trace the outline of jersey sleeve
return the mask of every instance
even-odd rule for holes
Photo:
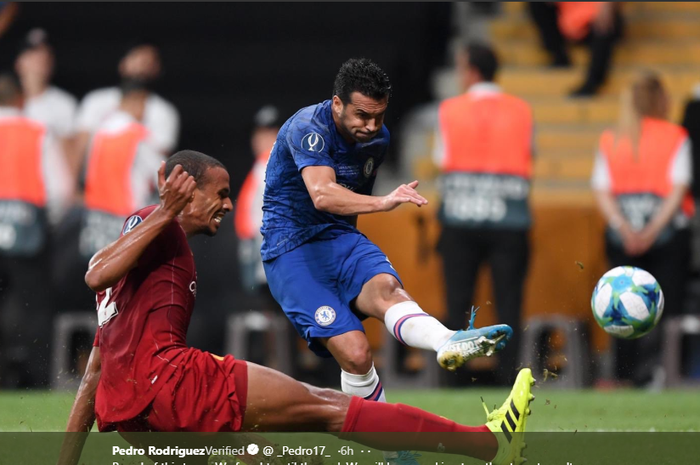
[[[687,136],[679,146],[674,155],[673,161],[670,167],[669,173],[669,177],[672,185],[684,185],[689,186],[693,180],[692,151],[690,139]]]
[[[167,154],[172,153],[177,145],[180,127],[180,116],[175,106],[161,98],[153,99],[153,103],[151,107],[151,113],[146,122],[151,134],[150,139],[157,149]]]
[[[594,191],[610,191],[610,176],[608,164],[601,150],[597,150],[595,156],[594,164],[591,179],[591,186]]]
[[[93,91],[85,96],[77,111],[75,126],[77,131],[81,131],[93,133],[99,126],[105,115],[109,110],[105,105],[103,96],[97,91]]]
[[[175,229],[179,227],[174,221],[165,228],[146,248],[138,261],[139,265],[152,262],[157,259],[157,255],[163,250],[168,248],[163,246],[174,239]],[[155,205],[141,210],[129,216],[125,221],[119,236],[123,236],[129,233],[146,219],[155,208]]]
[[[99,326],[96,331],[95,336],[93,343],[93,347],[99,347],[100,338],[99,337],[100,331]]]
[[[302,126],[292,126],[286,136],[286,141],[295,163],[299,172],[304,168],[310,166],[323,166],[334,167],[334,163],[330,153],[331,147],[330,135],[326,129],[318,125],[311,124]]]

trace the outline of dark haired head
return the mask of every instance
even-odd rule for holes
[[[122,87],[130,88],[137,87],[143,90],[149,90],[154,81],[158,79],[162,71],[160,53],[158,47],[151,41],[136,41],[129,46],[128,50],[119,62],[119,73],[122,79]]]
[[[368,59],[362,58],[356,59],[354,58],[344,62],[335,78],[333,94],[339,97],[344,104],[350,103],[350,95],[354,92],[358,92],[366,96],[378,101],[388,98],[391,94],[391,85],[388,77],[384,71],[375,63]]]
[[[480,43],[469,43],[464,47],[463,52],[468,56],[468,66],[478,71],[484,81],[492,82],[493,81],[498,70],[499,63],[495,53],[490,46]]]
[[[185,172],[194,178],[197,185],[189,202],[179,214],[179,222],[188,237],[198,234],[215,235],[220,227],[222,219],[233,208],[230,198],[230,177],[222,163],[212,157],[193,150],[184,150],[174,154],[166,161],[165,168],[166,179],[170,176],[177,165],[181,165]]]
[[[199,189],[207,183],[205,172],[210,168],[219,168],[226,169],[224,165],[216,159],[203,153],[191,150],[182,150],[169,157],[166,162],[165,171],[166,180],[177,164],[181,165],[183,169],[193,177]]]
[[[24,36],[19,44],[17,51],[17,54],[20,55],[26,51],[35,49],[43,47],[51,48],[46,31],[40,28],[32,29]]]
[[[0,106],[15,106],[21,101],[22,95],[22,91],[18,80],[15,74],[10,72],[2,72],[0,75]]]
[[[160,46],[158,42],[149,37],[139,37],[131,40],[126,44],[123,52],[122,57],[125,57],[135,50],[142,47],[152,47],[158,54],[160,51]]]

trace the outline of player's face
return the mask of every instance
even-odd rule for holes
[[[376,100],[370,97],[364,95],[359,92],[354,92],[350,94],[350,102],[344,105],[338,96],[333,96],[333,109],[336,123],[341,134],[347,139],[357,142],[364,143],[369,141],[378,135],[382,128],[385,114],[388,104],[388,97],[381,100]]]
[[[154,80],[159,76],[161,69],[160,59],[158,50],[154,47],[149,45],[142,45],[131,50],[121,61],[119,66],[119,70],[122,77],[146,80]]]
[[[200,187],[195,188],[194,198],[183,212],[183,216],[189,224],[189,229],[198,233],[202,233],[211,236],[215,235],[218,231],[223,217],[232,210],[232,203],[229,197],[230,192],[228,172],[224,168],[215,167],[207,169],[203,178],[207,181]]]
[[[45,82],[49,80],[53,71],[54,61],[51,49],[47,46],[41,46],[30,50],[26,51],[19,56],[16,62],[16,71],[24,79],[33,79]]]

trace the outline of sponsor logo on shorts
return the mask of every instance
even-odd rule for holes
[[[134,228],[144,220],[141,217],[137,215],[132,215],[126,222],[122,234],[124,235],[131,231]]]
[[[319,325],[324,327],[328,326],[334,322],[336,318],[336,313],[334,309],[329,306],[322,306],[317,309],[315,313],[315,320]]]
[[[302,139],[301,143],[302,149],[312,152],[320,152],[324,149],[325,145],[325,141],[321,135],[315,132],[312,132],[305,135]]]
[[[371,156],[364,164],[363,173],[366,178],[369,178],[372,174],[374,170],[374,164],[375,164],[374,160]]]

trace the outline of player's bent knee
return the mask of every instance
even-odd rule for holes
[[[349,348],[343,354],[343,360],[339,360],[342,369],[347,372],[354,374],[367,374],[371,369],[373,361],[371,351],[369,345],[368,345],[357,346]]]

